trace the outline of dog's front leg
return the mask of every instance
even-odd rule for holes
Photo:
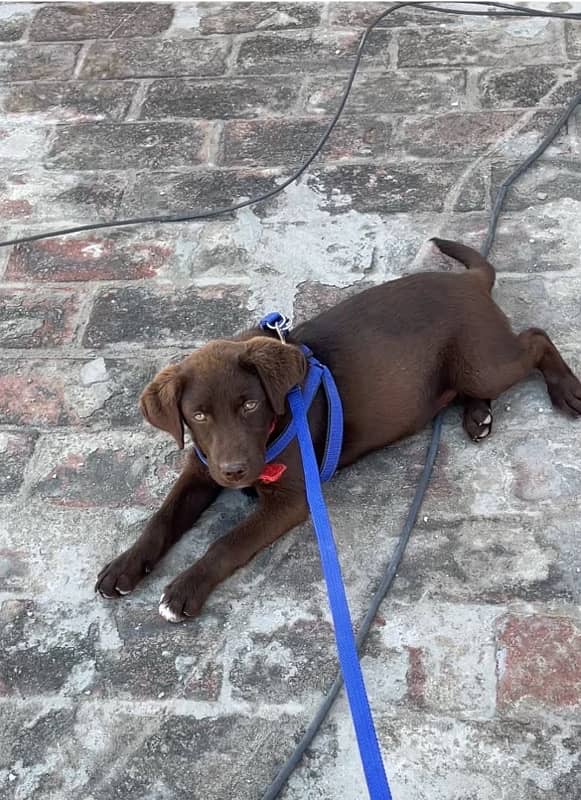
[[[220,488],[209,476],[206,470],[193,458],[187,464],[159,511],[154,514],[137,540],[130,548],[104,567],[98,576],[95,589],[104,597],[111,598],[129,594],[146,574],[151,571],[162,557],[195,522],[202,513],[218,495]]]
[[[166,587],[159,606],[160,614],[168,621],[177,622],[188,616],[194,616],[199,612],[212,590],[260,551],[307,518],[308,510],[303,492],[277,491],[259,494],[259,507],[245,520],[211,546],[203,557],[191,567],[183,572]]]

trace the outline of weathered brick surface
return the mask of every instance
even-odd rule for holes
[[[328,309],[351,296],[371,287],[372,283],[358,284],[343,288],[311,281],[302,283],[297,286],[294,308],[294,319],[295,323],[303,322]]]
[[[521,329],[533,326],[545,329],[561,346],[575,343],[581,321],[581,308],[577,300],[580,291],[579,279],[562,275],[556,281],[537,276],[525,279],[503,279],[499,287],[498,302],[514,322],[516,328]],[[559,308],[559,314],[554,314],[554,308]]]
[[[195,210],[220,208],[231,205],[239,200],[260,195],[274,188],[278,182],[276,176],[265,170],[241,169],[243,170],[226,170],[198,171],[187,173],[158,173],[153,181],[148,173],[139,173],[132,187],[124,196],[122,206],[122,214],[127,215],[142,214],[154,211],[158,213],[178,213],[186,209]],[[271,206],[276,200],[255,207],[255,213],[260,215],[266,206]],[[197,236],[196,232],[192,232],[192,237]]]
[[[557,202],[566,199],[581,203],[581,167],[576,159],[564,158],[557,160],[538,163],[533,172],[526,173],[511,187],[505,203],[506,211],[522,211],[534,205],[542,205]],[[492,165],[491,178],[491,196],[494,197],[503,183],[518,165],[517,163],[498,163]]]
[[[199,31],[203,34],[221,34],[244,33],[253,31],[298,29],[316,26],[320,21],[321,16],[322,4],[304,2],[298,3],[287,2],[281,3],[249,3],[242,2],[238,3],[199,4]]]
[[[462,69],[445,70],[436,70],[421,74],[413,70],[401,70],[393,74],[387,82],[383,75],[363,73],[357,79],[356,88],[351,92],[345,108],[345,114],[384,114],[400,112],[414,113],[432,111],[440,112],[444,109],[464,105],[466,76]],[[336,111],[345,87],[333,77],[322,76],[308,79],[305,103],[305,109],[311,113],[327,113]]]
[[[56,4],[43,7],[36,14],[31,27],[30,38],[37,41],[59,41],[101,38],[106,39],[149,36],[161,33],[170,26],[173,16],[173,10],[170,4],[141,2],[135,3]]]
[[[3,604],[0,637],[4,656],[0,668],[0,679],[7,689],[7,693],[27,697],[58,692],[66,689],[68,681],[72,681],[75,671],[81,672],[83,667],[94,654],[96,631],[94,627],[79,631],[70,631],[66,641],[52,642],[48,649],[38,645],[40,641],[48,635],[50,623],[32,600],[20,600]],[[73,609],[62,609],[71,619]],[[51,720],[58,727],[57,720]]]
[[[434,164],[424,164],[409,162],[404,164],[340,166],[314,171],[307,183],[320,197],[321,206],[332,213],[353,209],[365,213],[377,213],[411,211],[439,211],[443,208],[447,192],[457,183],[463,168],[459,163]],[[484,186],[479,179],[471,181],[459,201],[461,210],[472,210],[484,207]]]
[[[4,290],[0,292],[0,345],[6,348],[32,348],[59,345],[71,341],[74,332],[75,318],[78,307],[78,297],[68,290],[57,290],[37,292],[29,290]]]
[[[160,80],[154,81],[150,86],[140,113],[141,119],[156,119],[168,117],[182,118],[226,119],[236,117],[247,118],[289,112],[298,98],[299,86],[297,82],[280,78],[274,81],[266,79],[248,79],[244,80],[230,79],[203,81],[192,79]]]
[[[21,39],[27,28],[33,12],[32,6],[24,4],[10,3],[3,4],[2,15],[0,19],[0,41],[13,41]]]
[[[553,182],[551,164],[538,167],[539,186],[527,177],[522,181],[523,191],[519,191],[520,183],[508,193],[507,207],[513,206],[521,209],[502,214],[491,256],[492,262],[499,273],[505,272],[528,273],[560,272],[580,268],[581,233],[570,223],[578,214],[578,202],[565,197],[576,192],[574,173],[568,175],[568,168],[564,166],[561,174],[564,196],[562,200],[558,200],[559,181]],[[451,238],[457,238],[479,248],[485,240],[488,227],[488,217],[481,214],[459,214],[447,220],[441,229],[442,235]],[[509,170],[506,166],[497,165],[495,178]],[[530,190],[527,196],[523,188],[528,185]],[[550,191],[536,191],[550,186]],[[502,303],[502,292],[497,296]]]
[[[408,547],[405,560],[398,573],[398,579],[392,590],[395,597],[412,600],[489,603],[504,604],[516,599],[527,601],[540,601],[548,595],[564,602],[575,602],[581,587],[575,588],[579,558],[574,555],[574,525],[560,520],[558,529],[541,521],[523,518],[512,521],[481,520],[466,522],[432,522],[429,517],[426,522],[420,522]],[[518,426],[518,419],[524,412],[524,405],[513,399],[513,424]],[[459,415],[454,415],[455,425],[460,423]]]
[[[464,25],[460,28],[426,28],[419,30],[402,32],[399,39],[398,65],[405,67],[421,67],[463,65],[501,65],[512,66],[516,57],[519,63],[535,64],[539,62],[554,63],[562,53],[562,46],[559,36],[559,22],[543,20],[528,22],[524,27],[520,21],[498,22],[493,25],[478,23],[473,26]]]
[[[124,227],[0,251],[0,538],[0,795],[10,800],[186,798],[256,800],[284,760],[336,670],[336,654],[318,553],[310,522],[300,526],[237,572],[212,594],[199,620],[168,627],[155,608],[165,586],[253,508],[253,500],[225,491],[131,596],[114,603],[94,597],[94,578],[103,565],[132,544],[185,462],[171,437],[146,425],[136,403],[154,372],[207,339],[229,335],[276,307],[300,321],[370,285],[421,270],[458,269],[425,242],[437,234],[482,246],[493,196],[509,170],[532,151],[578,87],[579,24],[541,20],[463,18],[416,8],[397,10],[372,36],[340,125],[323,154],[300,180],[267,203],[206,222]],[[580,795],[579,680],[579,430],[553,408],[538,374],[493,402],[493,436],[477,446],[462,431],[460,407],[449,410],[429,491],[396,582],[375,620],[362,663],[394,794],[399,800],[493,800],[572,800]],[[340,100],[364,27],[388,6],[380,3],[185,3],[175,4],[4,4],[0,15],[0,238],[84,222],[219,207],[270,190],[283,181],[313,147]],[[510,193],[491,255],[499,274],[494,296],[519,328],[544,326],[574,371],[581,374],[579,126],[576,119]],[[373,454],[338,474],[325,489],[352,613],[358,623],[392,553],[424,462],[429,430]],[[358,800],[366,794],[347,705],[343,697],[285,791],[286,799]]]
[[[25,469],[34,449],[36,436],[29,434],[0,432],[0,500],[4,500],[17,493],[23,482]]]
[[[71,172],[43,172],[41,180],[37,171],[28,171],[26,163],[23,168],[0,177],[0,213],[4,223],[11,221],[24,223],[69,220],[89,221],[113,218],[126,186],[127,178],[121,173],[82,174]]]
[[[335,2],[330,5],[330,24],[340,27],[350,29],[354,27],[366,27],[377,19],[387,8],[383,3],[367,2],[363,3],[357,2],[353,3]],[[423,9],[404,8],[394,11],[383,18],[378,24],[377,28],[390,27],[399,27],[437,25],[453,25],[461,23],[461,18],[457,16],[438,13]]]
[[[99,347],[109,344],[127,342],[158,345],[161,331],[166,344],[185,346],[204,340],[231,335],[252,321],[245,307],[245,290],[217,286],[200,289],[190,288],[153,290],[145,288],[110,289],[100,293],[95,302],[84,338],[85,346]]]
[[[540,112],[529,119],[523,119],[521,113],[514,111],[490,111],[488,112],[454,112],[408,119],[398,131],[398,140],[397,145],[410,155],[426,158],[433,157],[434,152],[438,152],[442,158],[472,158],[486,151],[494,144],[496,150],[505,151],[519,156],[530,153],[532,143],[540,141],[556,118],[552,112]],[[569,145],[564,131],[557,139],[554,146],[567,152]]]
[[[6,277],[12,280],[57,281],[118,280],[149,278],[156,275],[173,253],[173,248],[164,241],[139,241],[134,235],[90,233],[81,238],[51,239],[17,246],[12,250],[6,270]]]
[[[260,158],[261,162],[270,166],[289,164],[299,164],[309,155],[320,140],[328,125],[328,120],[299,119],[287,120],[229,122],[225,124],[222,148],[222,162],[227,165],[240,166],[251,166]],[[330,161],[357,158],[384,158],[388,155],[391,132],[391,125],[375,118],[361,118],[344,122],[337,126],[321,155],[321,159]]]
[[[179,473],[172,444],[141,433],[127,431],[82,435],[77,432],[70,435],[52,433],[41,438],[37,447],[37,456],[31,475],[31,491],[33,497],[58,506],[83,508],[102,507],[112,508],[135,505],[153,508],[157,506]]]
[[[40,46],[21,45],[5,46],[0,49],[0,83],[8,83],[23,80],[61,80],[71,77],[79,50],[79,45],[70,45],[53,44]]]
[[[520,115],[516,112],[495,112],[485,113],[454,112],[446,114],[425,116],[419,119],[408,118],[399,132],[399,140],[405,151],[414,156],[429,157],[437,150],[444,157],[473,157],[484,151],[493,143],[498,141],[518,120]]]
[[[353,33],[330,33],[319,31],[312,32],[299,32],[292,34],[265,34],[247,38],[242,42],[237,56],[236,71],[251,74],[284,74],[300,72],[323,72],[348,71],[350,58],[356,52],[359,36]]]
[[[145,359],[114,359],[98,357],[90,360],[63,360],[39,361],[7,360],[1,363],[0,376],[0,424],[46,427],[67,425],[83,427],[105,424],[112,427],[141,425],[142,419],[136,400],[157,369],[156,363]]]
[[[128,81],[118,82],[112,81],[103,83],[87,81],[77,82],[39,82],[0,87],[0,102],[3,113],[9,118],[30,120],[36,123],[108,121],[116,121],[124,118],[137,87],[136,83]]]
[[[566,46],[568,58],[575,60],[581,58],[581,36],[578,23],[574,22],[565,22],[566,34]]]
[[[123,169],[145,167],[159,169],[201,163],[207,157],[205,151],[207,128],[203,122],[149,122],[118,125],[105,123],[79,126],[62,126],[57,129],[55,139],[46,157],[46,166],[55,169]]]
[[[200,658],[191,656],[191,632],[184,628],[177,630],[164,625],[163,620],[157,616],[153,617],[143,606],[136,606],[127,613],[118,611],[116,615],[116,623],[119,636],[119,647],[113,650],[105,649],[96,654],[94,679],[91,688],[92,696],[114,699],[120,696],[140,700],[144,698],[157,699],[185,698],[189,700],[214,701],[218,699],[223,682],[225,636],[216,636],[215,626],[225,623],[225,610],[208,614],[208,619],[199,626],[197,638],[204,655]]]
[[[478,90],[483,107],[494,109],[513,108],[529,108],[537,106],[554,106],[563,107],[575,93],[575,88],[578,84],[578,70],[573,68],[560,68],[551,65],[539,64],[500,69],[484,70],[478,76]]]
[[[91,79],[174,76],[198,76],[219,75],[226,73],[226,59],[230,46],[228,40],[211,38],[207,39],[178,40],[172,39],[149,40],[145,39],[132,42],[130,46],[117,42],[99,42],[91,45],[81,70],[81,77]]]
[[[563,617],[542,615],[520,616],[509,614],[500,623],[497,636],[498,702],[505,713],[518,713],[520,705],[537,704],[559,711],[569,709],[573,712],[581,706],[581,629],[572,620]]]

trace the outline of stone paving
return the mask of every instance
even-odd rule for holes
[[[207,224],[150,225],[45,241],[0,251],[0,717],[0,795],[7,800],[256,800],[290,751],[336,671],[335,649],[315,544],[308,525],[288,535],[216,591],[200,618],[186,625],[170,626],[156,614],[161,588],[244,512],[250,500],[226,494],[132,597],[109,603],[93,596],[94,579],[102,564],[130,543],[177,476],[181,459],[169,438],[145,426],[135,406],[140,390],[157,369],[209,338],[228,335],[274,307],[303,318],[370,284],[421,269],[450,268],[425,245],[429,235],[449,235],[480,245],[496,188],[513,165],[530,152],[581,84],[581,22],[444,18],[419,9],[396,12],[376,31],[337,133],[300,183],[262,206]],[[478,447],[465,439],[456,409],[449,411],[435,475],[400,574],[374,625],[363,663],[395,800],[574,800],[581,797],[580,427],[552,411],[542,382],[535,377],[496,401],[494,435]],[[337,104],[362,30],[384,4],[0,4],[0,238],[79,223],[225,204],[275,186],[309,153]],[[581,111],[510,197],[492,256],[500,274],[495,296],[518,327],[545,326],[576,370],[581,372]],[[360,618],[391,551],[417,481],[429,431],[368,458],[336,478],[327,493],[354,616]],[[358,800],[366,796],[345,700],[341,700],[282,797],[288,800]]]

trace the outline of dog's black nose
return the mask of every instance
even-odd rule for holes
[[[234,481],[242,480],[246,475],[248,467],[246,463],[238,462],[231,463],[220,463],[220,469],[223,475],[227,480]]]

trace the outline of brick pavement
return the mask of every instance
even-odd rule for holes
[[[210,337],[229,334],[273,306],[302,318],[367,285],[419,269],[445,267],[422,245],[435,233],[481,243],[495,189],[519,157],[528,154],[580,84],[581,24],[542,20],[482,21],[408,10],[392,15],[375,34],[337,134],[300,184],[260,207],[211,223],[122,229],[27,245],[0,253],[0,715],[0,794],[8,800],[254,800],[281,764],[335,672],[334,644],[315,546],[307,526],[287,536],[216,591],[198,621],[171,627],[156,614],[161,587],[245,511],[246,499],[226,495],[136,593],[117,604],[95,599],[91,588],[100,565],[130,543],[172,483],[181,463],[170,440],[143,425],[136,408],[137,394],[157,368]],[[495,403],[495,434],[479,447],[465,440],[456,411],[449,414],[435,476],[398,580],[376,621],[363,661],[396,800],[573,800],[581,795],[580,431],[551,410],[542,382],[533,378]],[[216,206],[275,186],[310,151],[336,104],[363,26],[384,4],[141,4],[0,5],[0,236],[129,215]],[[493,253],[500,274],[495,296],[519,326],[543,325],[580,372],[581,286],[581,119],[580,114],[511,195]],[[354,613],[360,616],[391,549],[418,477],[428,432],[365,460],[337,478],[327,492]],[[283,797],[357,800],[365,795],[346,705],[342,699]]]

